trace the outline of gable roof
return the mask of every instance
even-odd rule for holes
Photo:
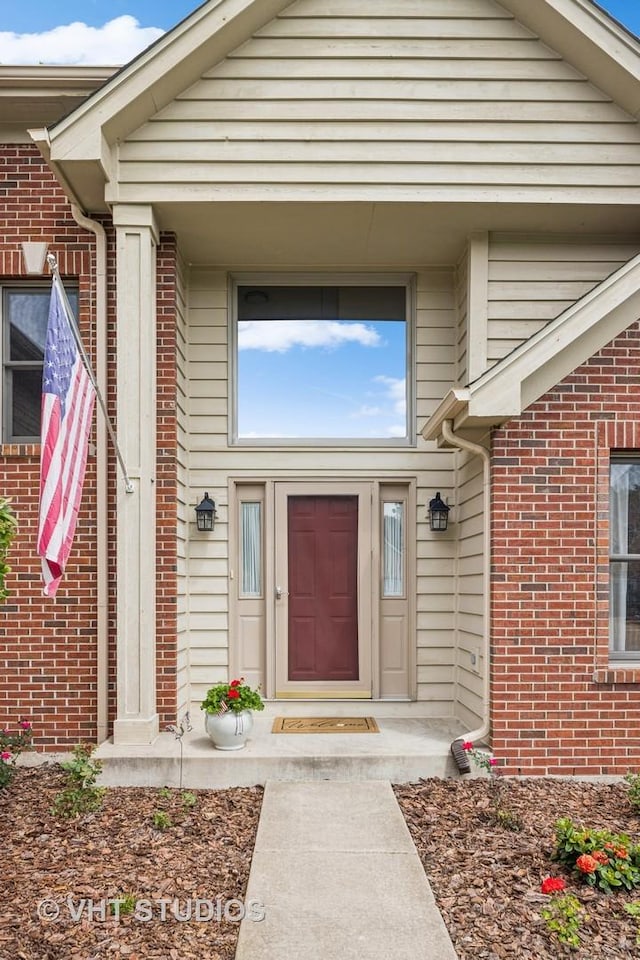
[[[640,317],[640,254],[626,263],[564,312],[466,387],[452,389],[440,404],[421,432],[424,439],[442,441],[442,422],[451,421],[455,429],[463,432],[501,424],[518,415],[611,341]]]
[[[46,132],[40,131],[33,137],[77,201],[86,209],[104,209],[103,183],[114,177],[112,147],[155,114],[291,4],[289,0],[209,0],[109,80],[70,115]],[[540,37],[634,118],[640,115],[640,43],[590,0],[502,0],[501,7]],[[338,15],[342,4],[326,2],[326,15]]]

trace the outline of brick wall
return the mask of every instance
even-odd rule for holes
[[[0,446],[0,495],[11,496],[20,527],[10,554],[9,598],[0,611],[0,664],[4,672],[0,686],[0,726],[14,726],[18,716],[28,716],[33,722],[36,746],[40,749],[64,749],[81,740],[95,741],[97,733],[97,673],[95,456],[89,456],[83,497],[71,556],[55,601],[42,596],[40,562],[35,553],[38,518],[39,468],[40,444]],[[93,357],[95,348],[95,244],[93,235],[80,228],[72,218],[69,204],[34,145],[0,145],[0,283],[31,282],[23,273],[20,243],[24,240],[45,240],[57,258],[64,282],[79,286],[79,323],[87,352]],[[158,257],[158,551],[158,707],[162,724],[175,720],[176,614],[175,506],[177,489],[175,452],[175,240],[163,236]],[[110,449],[109,482],[110,571],[109,622],[109,697],[111,721],[115,712],[115,484],[121,481]],[[108,261],[110,279],[108,293],[110,358],[107,402],[113,418],[115,409],[115,283],[113,230],[106,224],[109,242]]]
[[[174,235],[163,235],[158,253],[157,266],[157,412],[157,474],[156,481],[157,525],[156,543],[157,555],[156,635],[157,675],[157,707],[162,726],[177,720],[177,514],[178,492],[177,455],[177,333],[176,321],[177,299],[177,249]]]
[[[88,458],[85,491],[67,573],[54,601],[43,596],[39,560],[35,552],[38,518],[40,444],[0,446],[0,493],[11,497],[19,525],[10,556],[12,571],[7,580],[10,596],[0,611],[0,662],[4,667],[0,692],[0,724],[12,726],[19,715],[31,717],[38,747],[54,749],[96,736],[96,560],[94,531],[96,514],[91,492],[95,487],[95,456]],[[24,277],[20,244],[24,240],[46,240],[57,257],[62,278],[79,285],[79,321],[87,350],[93,353],[94,238],[73,221],[66,199],[34,146],[5,146],[0,147],[0,275],[3,284],[31,279]]]
[[[494,432],[492,446],[492,705],[492,749],[507,764],[507,772],[536,775],[622,773],[640,766],[640,670],[623,669],[608,662],[608,490],[609,459],[611,450],[640,450],[640,326],[636,323],[520,416]]]

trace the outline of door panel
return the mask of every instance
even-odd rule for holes
[[[275,621],[276,697],[371,697],[371,670],[373,629],[371,548],[372,542],[371,505],[372,489],[370,484],[357,482],[301,482],[276,482],[275,489]]]
[[[288,679],[295,681],[342,681],[359,679],[358,656],[358,613],[357,590],[358,546],[358,502],[355,496],[320,496],[293,496],[288,498],[288,562],[289,584],[288,657]]]

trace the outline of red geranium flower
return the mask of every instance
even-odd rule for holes
[[[542,881],[541,886],[541,892],[544,894],[549,894],[555,892],[560,892],[566,888],[566,883],[563,878],[549,876]]]
[[[240,686],[241,684],[241,680],[235,679],[230,682],[230,687],[234,688]]]
[[[591,856],[600,864],[606,864],[610,861],[607,855],[604,851],[597,850],[592,852]]]
[[[229,699],[238,699],[240,695],[236,687],[232,688],[228,691],[228,695]]]
[[[467,752],[473,750],[473,743],[470,741],[464,741],[462,744],[462,749]]]
[[[588,854],[583,854],[576,859],[576,866],[581,872],[589,874],[594,873],[598,867],[598,861],[592,856]]]

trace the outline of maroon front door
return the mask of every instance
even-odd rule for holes
[[[288,634],[288,679],[295,681],[350,681],[359,679],[357,599],[358,496],[305,496],[288,497],[288,573],[289,595]]]

